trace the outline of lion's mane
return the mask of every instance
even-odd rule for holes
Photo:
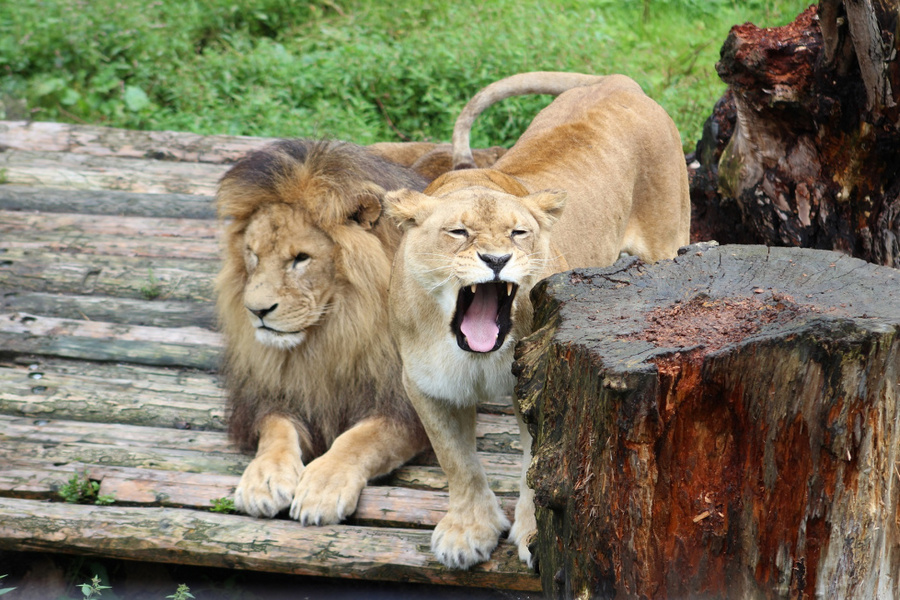
[[[257,151],[238,161],[222,178],[216,200],[219,217],[226,223],[223,245],[223,266],[216,281],[217,311],[226,346],[223,372],[226,382],[229,433],[233,441],[244,450],[254,450],[258,440],[258,425],[265,416],[276,413],[292,420],[299,429],[304,461],[324,453],[335,437],[363,418],[381,415],[405,427],[422,429],[403,391],[399,357],[391,341],[388,322],[387,295],[392,261],[401,233],[388,219],[377,219],[368,230],[358,225],[359,197],[406,187],[423,190],[427,182],[413,171],[387,161],[356,145],[330,141],[284,140]],[[309,220],[334,242],[335,296],[325,320],[309,329],[304,343],[287,351],[257,343],[242,300],[248,277],[244,256],[244,232],[255,211],[277,202],[301,208]]]

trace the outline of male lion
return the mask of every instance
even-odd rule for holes
[[[454,133],[454,154],[464,163],[468,152],[468,129],[478,112],[501,98],[524,93],[552,93],[560,96],[539,113],[519,141],[490,168],[459,170],[440,176],[424,192],[402,190],[386,194],[386,211],[406,232],[395,257],[390,290],[391,329],[403,360],[403,382],[449,481],[449,512],[438,524],[432,536],[432,550],[444,565],[463,569],[488,558],[508,522],[490,488],[474,448],[475,405],[480,401],[513,393],[514,378],[510,371],[515,342],[531,332],[532,322],[531,288],[539,279],[568,267],[609,266],[625,251],[649,261],[675,256],[678,248],[689,243],[690,206],[686,168],[678,130],[663,109],[645,95],[634,81],[619,74],[603,77],[566,73],[525,73],[489,85],[464,108]],[[518,544],[520,559],[532,565],[529,541],[536,527],[532,491],[526,486],[525,473],[530,463],[531,439],[517,412],[525,454],[519,499],[510,538]]]
[[[390,472],[428,446],[424,431],[400,384],[400,360],[388,333],[387,293],[391,263],[400,235],[395,225],[380,217],[384,190],[403,188],[424,189],[425,181],[412,170],[387,161],[358,146],[338,142],[295,140],[278,142],[241,159],[223,177],[216,197],[219,216],[228,223],[224,243],[224,263],[217,281],[217,309],[226,342],[225,376],[228,390],[229,430],[233,440],[244,450],[258,448],[256,456],[245,470],[235,493],[235,507],[251,515],[272,517],[290,505],[290,516],[304,524],[330,524],[342,520],[355,510],[359,496],[368,479]]]

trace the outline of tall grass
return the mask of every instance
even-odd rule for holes
[[[456,113],[479,88],[503,76],[526,70],[562,70],[601,73],[619,72],[633,77],[673,115],[688,148],[698,139],[703,122],[724,88],[713,67],[730,26],[749,20],[764,27],[789,23],[808,3],[800,0],[581,0],[542,2],[535,0],[317,0],[309,3],[292,0],[20,0],[0,3],[0,117],[103,124],[117,127],[274,136],[328,136],[364,143],[392,140],[448,140]],[[511,99],[485,113],[473,133],[473,145],[511,144],[548,98]]]

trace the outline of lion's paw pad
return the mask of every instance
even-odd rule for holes
[[[300,469],[295,465],[280,465],[270,462],[253,460],[244,472],[235,492],[234,500],[236,509],[249,515],[257,517],[273,517],[291,504],[295,488],[300,477]]]
[[[431,548],[437,559],[447,567],[464,570],[480,562],[488,560],[492,552],[497,545],[501,532],[510,525],[502,514],[496,519],[486,520],[476,519],[473,514],[463,517],[449,513],[437,525],[432,536]]]
[[[344,469],[334,469],[324,465],[318,467],[315,460],[307,466],[294,492],[289,515],[303,525],[327,525],[337,523],[345,519],[355,511],[360,494],[366,484],[366,479],[356,473],[348,472]]]

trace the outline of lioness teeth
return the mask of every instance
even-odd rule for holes
[[[476,293],[477,284],[473,284],[470,286],[470,290],[473,294]]]
[[[513,286],[512,282],[507,282],[507,295],[512,295]]]

